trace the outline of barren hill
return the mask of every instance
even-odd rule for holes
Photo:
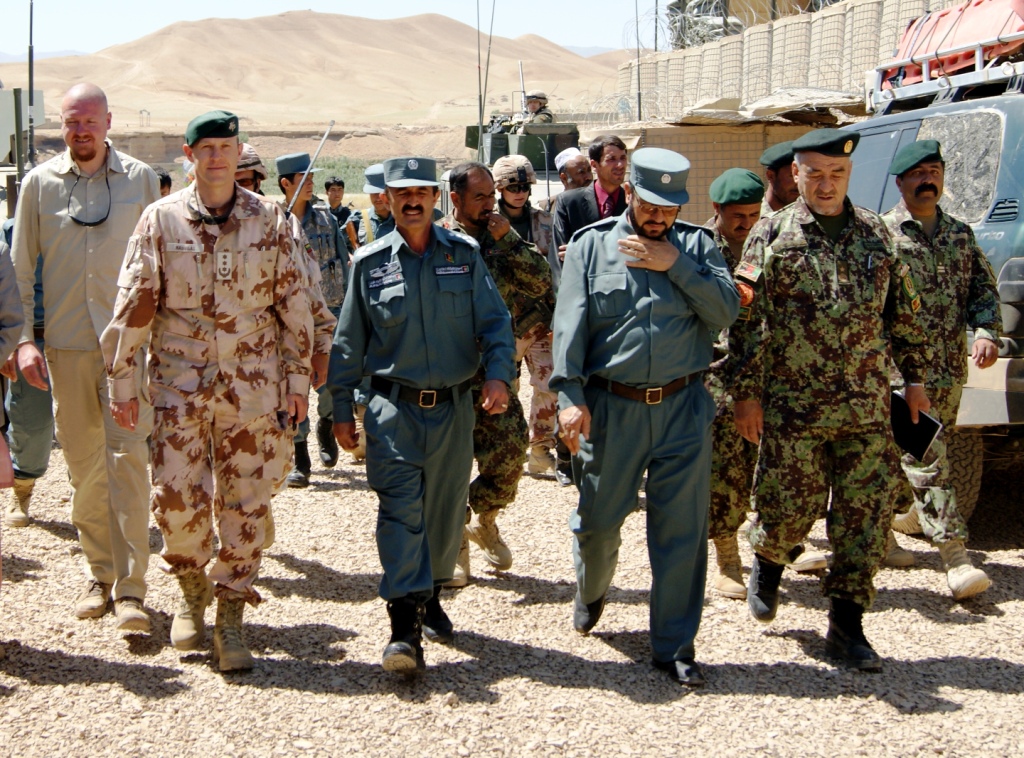
[[[153,129],[179,129],[194,114],[220,106],[240,114],[244,129],[304,128],[334,119],[341,124],[389,123],[450,124],[475,123],[477,108],[477,34],[474,28],[435,13],[394,20],[374,20],[304,11],[245,20],[215,19],[174,24],[143,38],[89,55],[40,61],[36,64],[36,86],[44,90],[48,115],[58,111],[60,94],[76,81],[94,81],[108,92],[117,129],[139,126],[139,111],[148,110]],[[527,89],[545,89],[556,112],[583,109],[600,95],[614,91],[617,66],[610,60],[585,59],[534,34],[512,39],[493,37],[486,112],[517,108],[518,60],[523,60]],[[0,77],[9,87],[26,85],[24,64],[0,64]],[[483,56],[487,53],[487,37],[482,38]]]

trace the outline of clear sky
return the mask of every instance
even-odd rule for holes
[[[274,15],[290,10],[307,10],[383,19],[433,13],[446,15],[475,27],[478,0],[229,0],[218,2],[207,0],[96,0],[84,3],[79,0],[34,0],[34,45],[37,52],[73,50],[89,53],[138,38],[176,22],[212,17],[243,18]],[[533,32],[563,46],[620,48],[635,46],[635,3],[639,8],[642,45],[653,46],[653,13],[656,4],[664,12],[665,0],[556,0],[479,0],[481,29],[487,32],[494,3],[494,35],[512,38]],[[3,34],[0,38],[0,52],[17,55],[27,50],[30,0],[2,0]]]

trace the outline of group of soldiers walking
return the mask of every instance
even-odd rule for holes
[[[315,205],[309,155],[282,155],[276,165],[284,206],[260,197],[267,171],[251,146],[239,142],[237,116],[216,110],[189,122],[183,152],[194,168],[195,183],[159,199],[155,173],[111,146],[106,98],[94,85],[76,85],[61,102],[66,151],[27,175],[14,226],[12,252],[23,313],[33,313],[38,263],[46,330],[44,359],[33,324],[0,318],[0,336],[21,332],[8,374],[52,394],[74,493],[72,512],[92,578],[74,606],[79,618],[102,616],[111,597],[120,630],[149,632],[144,577],[148,559],[147,502],[165,539],[159,565],[178,579],[183,597],[170,631],[173,646],[189,651],[203,644],[205,609],[217,599],[212,651],[222,672],[253,667],[242,629],[243,609],[262,600],[254,587],[263,552],[274,540],[271,498],[282,486],[309,486],[308,397],[317,389],[319,457],[334,467],[343,448],[366,462],[366,480],[379,498],[376,535],[391,634],[381,660],[386,670],[415,674],[426,668],[422,640],[452,643],[456,629],[441,604],[442,589],[470,581],[470,542],[496,571],[511,569],[513,557],[496,524],[525,472],[576,484],[580,500],[570,518],[577,583],[572,625],[586,635],[599,623],[616,567],[622,525],[644,490],[651,571],[652,664],[685,686],[705,683],[694,644],[701,617],[710,535],[718,560],[715,591],[747,602],[754,618],[767,624],[776,616],[783,568],[826,572],[822,588],[830,600],[828,652],[856,669],[879,670],[882,663],[863,633],[862,616],[874,599],[874,573],[895,548],[890,525],[905,492],[889,420],[890,385],[902,387],[913,418],[930,409],[952,432],[968,359],[965,327],[975,330],[971,357],[981,369],[995,363],[1000,323],[993,274],[967,226],[941,212],[944,165],[939,144],[925,139],[901,149],[890,168],[904,199],[883,218],[851,204],[846,196],[857,133],[824,128],[764,152],[767,186],[754,172],[730,168],[710,186],[715,215],[704,228],[679,221],[691,163],[679,153],[652,147],[632,152],[615,136],[555,158],[565,190],[547,211],[529,203],[535,172],[522,156],[459,164],[450,173],[452,213],[439,219],[437,164],[428,157],[392,158],[365,171],[372,210],[349,214],[340,178],[327,180],[328,204]],[[941,551],[957,599],[983,592],[990,580],[969,564],[941,438],[922,462],[903,455],[917,521]],[[27,525],[33,473],[21,469],[15,449],[16,493],[6,523]],[[744,583],[736,534],[752,509],[753,569]],[[814,522],[825,516],[832,559],[803,545]],[[518,366],[525,359],[534,390],[529,415],[518,402]]]

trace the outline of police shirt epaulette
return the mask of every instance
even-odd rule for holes
[[[479,243],[471,237],[461,232],[438,226],[435,228],[455,239],[474,248],[474,249],[479,250]]]
[[[389,235],[384,236],[358,249],[352,258],[353,262],[357,261],[382,250],[390,246],[388,239]]]
[[[582,227],[574,233],[570,239],[570,241],[574,241],[587,231],[595,229],[600,229],[612,226],[619,221],[620,216],[610,216]]]
[[[712,230],[707,227],[690,223],[677,218],[673,225],[676,228],[681,227],[687,231],[696,231],[703,232],[709,236],[713,241],[714,237]]]

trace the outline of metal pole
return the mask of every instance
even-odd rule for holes
[[[477,20],[477,41],[478,63],[478,138],[477,159],[482,162],[483,158],[483,110],[484,106],[483,101],[482,66],[481,46],[480,37],[480,2],[477,0],[476,4]]]
[[[641,82],[640,44],[640,34],[638,0],[635,0],[635,16],[637,60],[637,120],[642,122],[642,105]]]
[[[296,201],[305,181],[309,175],[336,121],[332,119],[329,123],[316,151],[313,156],[302,177],[291,200],[288,205],[286,213],[290,215]]]
[[[659,10],[659,4],[657,0],[655,0],[654,7],[654,48],[655,52],[658,52],[658,44]]]
[[[24,153],[24,147],[22,111],[22,90],[18,88],[13,89],[15,132],[15,151],[16,155],[15,160],[17,168],[17,177],[19,188],[25,174]]]
[[[34,6],[34,0],[30,0],[30,21],[28,55],[28,161],[30,166],[34,166],[36,154],[34,144],[34,57],[33,34]]]

